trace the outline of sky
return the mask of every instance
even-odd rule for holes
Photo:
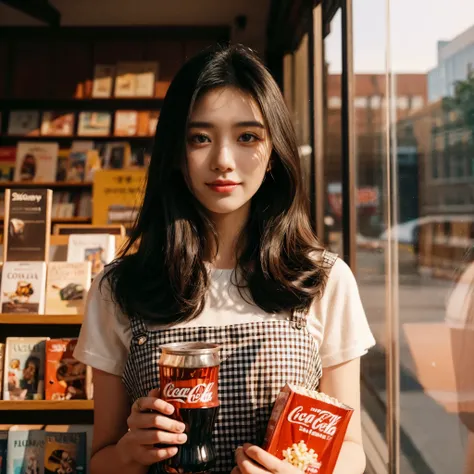
[[[397,72],[427,72],[437,65],[437,44],[439,40],[451,40],[474,24],[474,0],[353,0],[354,18],[354,64],[355,72],[380,72],[385,69],[387,36],[387,13],[386,4],[390,2],[391,58],[392,71]],[[340,37],[340,13],[332,21],[332,31],[326,42],[326,56],[330,66],[330,72],[341,72]]]

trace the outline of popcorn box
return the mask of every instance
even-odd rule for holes
[[[322,393],[287,384],[281,391],[275,403],[267,428],[263,448],[271,454],[290,463],[306,474],[332,474],[340,451],[349,422],[353,413],[353,409]]]

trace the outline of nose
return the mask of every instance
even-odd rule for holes
[[[235,165],[231,148],[228,144],[223,144],[218,146],[213,154],[211,162],[212,171],[227,172],[231,171],[235,169]]]

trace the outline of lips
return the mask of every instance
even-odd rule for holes
[[[210,183],[206,183],[206,184],[212,191],[222,193],[229,193],[236,189],[241,183],[239,183],[229,180],[217,180]]]

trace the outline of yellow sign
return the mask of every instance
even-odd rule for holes
[[[134,222],[137,214],[142,202],[145,185],[146,170],[142,168],[122,170],[102,170],[94,172],[93,183],[93,214],[92,225],[98,225],[123,224],[128,227]]]

